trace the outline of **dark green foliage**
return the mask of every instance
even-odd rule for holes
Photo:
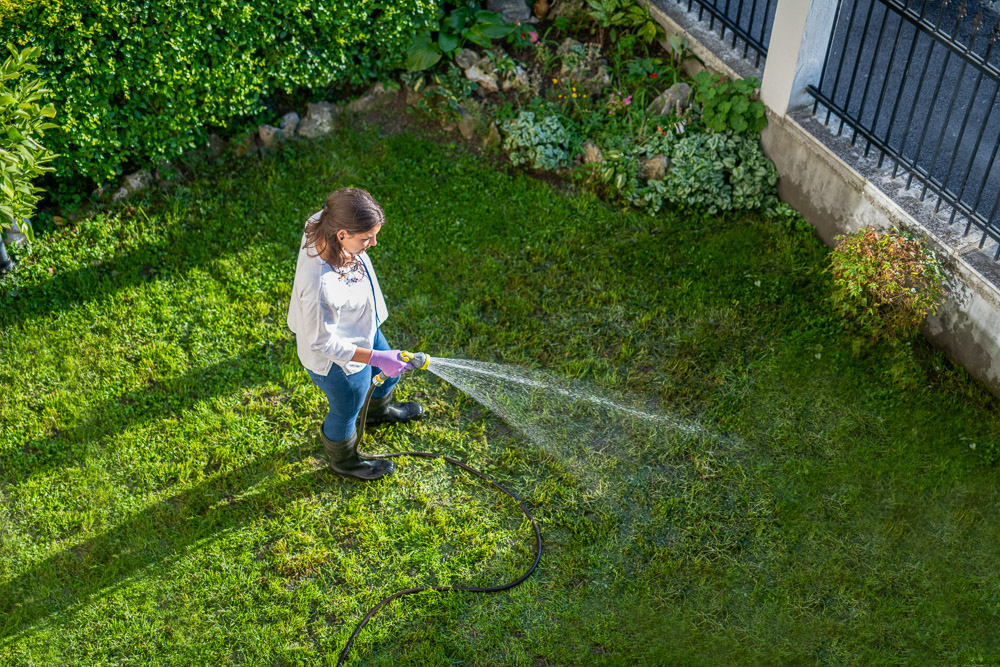
[[[608,30],[611,40],[616,40],[619,36],[619,30],[622,34],[631,32],[637,35],[647,44],[664,34],[662,26],[651,16],[648,8],[635,0],[586,0],[589,7],[587,11],[594,22],[603,30]]]
[[[303,88],[320,97],[332,86],[365,83],[389,69],[402,66],[412,33],[432,23],[438,3],[428,0],[353,0],[349,2],[321,2],[317,0],[276,0],[262,4],[230,0],[173,0],[112,2],[108,0],[53,0],[38,3],[0,22],[0,29],[20,43],[41,47],[41,74],[49,81],[60,116],[60,130],[50,133],[50,149],[62,155],[53,162],[60,179],[76,178],[101,184],[121,173],[125,165],[145,166],[180,156],[185,150],[204,144],[208,128],[226,128],[239,118],[261,112],[264,99],[279,92],[290,96]]]
[[[507,24],[499,14],[480,9],[481,3],[477,0],[466,0],[446,14],[440,10],[439,17],[440,21],[427,30],[418,33],[414,35],[407,52],[406,69],[411,72],[430,69],[440,60],[443,54],[451,55],[469,42],[488,49],[492,40],[505,37],[513,31],[515,26]]]
[[[432,73],[428,77],[432,85],[427,85],[427,80],[422,73],[415,74],[407,73],[407,77],[416,76],[411,89],[420,96],[415,106],[429,117],[456,119],[460,117],[463,111],[463,104],[474,92],[478,87],[478,83],[467,79],[460,68],[450,61],[446,67]]]
[[[767,122],[765,108],[762,102],[752,99],[759,84],[755,77],[732,81],[722,74],[713,75],[704,70],[696,75],[693,88],[693,96],[695,103],[701,106],[703,123],[709,129],[716,132],[733,131],[739,133],[755,134],[764,128]]]

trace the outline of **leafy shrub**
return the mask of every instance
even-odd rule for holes
[[[15,35],[19,44],[41,46],[40,71],[50,83],[61,120],[60,129],[51,133],[50,147],[62,155],[53,162],[60,178],[79,177],[101,184],[122,172],[123,165],[143,165],[176,158],[189,148],[206,143],[207,127],[227,128],[238,118],[262,112],[265,98],[279,92],[290,95],[309,89],[317,96],[335,85],[361,85],[388,70],[402,66],[413,33],[432,24],[438,10],[434,0],[357,0],[349,2],[322,2],[318,0],[278,0],[266,3],[249,3],[236,0],[126,0],[65,0],[32,4],[8,17],[0,16],[0,32]]]
[[[760,84],[755,77],[731,81],[722,74],[712,75],[703,70],[696,75],[693,88],[693,99],[701,108],[703,122],[706,128],[716,132],[725,132],[731,130],[738,133],[748,133],[755,134],[767,126],[765,108],[762,102],[752,99]]]
[[[835,308],[845,319],[845,323],[877,339],[884,338],[899,340],[915,334],[926,315],[934,313],[944,293],[943,272],[936,256],[922,241],[897,230],[881,233],[868,226],[854,233],[837,237],[838,243],[830,257],[834,286],[832,300]]]
[[[34,47],[18,51],[8,44],[11,55],[0,66],[0,127],[5,129],[0,135],[0,191],[0,228],[7,226],[10,221],[15,221],[30,237],[32,228],[21,221],[33,214],[41,190],[31,183],[32,179],[53,169],[47,164],[54,156],[39,143],[46,130],[57,127],[45,120],[55,116],[53,105],[40,105],[48,91],[41,80],[28,76],[39,68],[34,63],[41,49]]]
[[[440,59],[443,54],[453,54],[469,42],[488,49],[492,39],[507,37],[516,26],[507,24],[499,14],[489,11],[481,10],[479,0],[465,0],[464,4],[454,9],[446,15],[441,10],[438,16],[440,22],[429,29],[415,34],[408,49],[406,65],[409,72],[431,69]],[[431,32],[437,32],[436,40]]]
[[[764,153],[757,138],[735,134],[695,133],[686,135],[674,145],[670,155],[671,167],[665,180],[670,200],[697,208],[703,208],[710,214],[737,209],[772,208],[777,202],[775,187],[778,179],[777,170]]]
[[[570,134],[556,115],[548,115],[540,119],[536,119],[536,113],[532,111],[520,111],[514,119],[501,122],[501,128],[504,133],[503,145],[514,165],[528,164],[535,169],[553,170],[568,165],[570,160],[569,148],[571,140]]]
[[[612,41],[617,40],[619,30],[626,32],[633,32],[648,44],[657,38],[665,35],[662,27],[651,15],[648,8],[635,0],[586,0],[589,7],[588,12],[593,20],[604,30],[608,30]]]

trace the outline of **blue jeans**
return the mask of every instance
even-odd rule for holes
[[[348,376],[338,364],[333,364],[327,376],[321,376],[307,369],[309,376],[326,395],[329,405],[329,412],[322,426],[323,433],[330,440],[336,442],[344,441],[352,435],[355,430],[355,423],[374,377],[381,372],[379,368],[368,365],[358,372]],[[389,378],[373,392],[373,398],[382,398],[389,394],[398,382],[400,377]],[[387,350],[391,349],[381,331],[377,330],[373,346],[374,350]]]

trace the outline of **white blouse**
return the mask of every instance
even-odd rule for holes
[[[332,267],[317,255],[315,248],[300,247],[287,318],[288,327],[295,333],[298,357],[305,368],[324,377],[335,362],[349,375],[362,370],[367,364],[350,361],[358,347],[371,348],[378,328],[388,315],[387,308],[369,257],[364,252],[357,256],[361,264],[341,270]]]

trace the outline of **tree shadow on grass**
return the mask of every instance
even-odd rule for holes
[[[0,586],[0,647],[8,646],[40,620],[52,614],[66,612],[108,594],[144,569],[181,558],[203,540],[222,531],[235,528],[308,495],[328,484],[347,483],[324,470],[317,470],[275,485],[269,485],[276,463],[288,455],[287,450],[256,459],[239,468],[219,474],[190,489],[159,502],[129,518],[111,530],[43,560]]]
[[[248,243],[276,243],[287,250],[289,258],[294,259],[301,229],[295,220],[285,221],[278,216],[264,217],[259,210],[242,211],[241,223],[255,230],[253,237],[232,232],[230,216],[223,211],[213,210],[198,215],[191,213],[177,224],[168,227],[161,238],[104,260],[93,261],[77,268],[59,271],[49,278],[23,287],[15,285],[6,293],[0,292],[0,329],[12,329],[35,318],[49,317],[82,304],[98,301],[142,284],[175,279],[195,269],[235,255],[245,249]]]
[[[49,316],[84,303],[92,302],[141,284],[167,279],[239,250],[240,246],[235,240],[213,241],[192,233],[183,234],[175,233],[159,242],[140,246],[131,251],[106,260],[93,262],[75,269],[60,271],[47,280],[24,287],[16,287],[6,294],[0,294],[0,327],[11,329],[35,317]]]
[[[197,402],[228,394],[240,388],[249,388],[280,377],[279,352],[272,343],[265,343],[243,353],[165,381],[148,383],[122,393],[93,410],[85,419],[76,425],[35,439],[20,448],[0,454],[0,483],[20,484],[31,477],[67,465],[82,458],[90,448],[141,423],[180,413],[193,407]]]

